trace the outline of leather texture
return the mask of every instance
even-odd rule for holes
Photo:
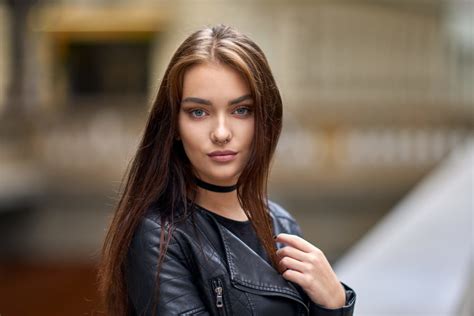
[[[128,295],[133,308],[133,315],[272,315],[353,316],[356,295],[353,289],[341,282],[346,291],[346,305],[337,309],[327,309],[312,302],[301,288],[296,284],[286,280],[267,262],[206,211],[196,205],[186,218],[175,226],[160,274],[160,291],[156,314],[152,313],[152,301],[155,297],[156,272],[159,252],[161,227],[159,215],[156,208],[152,206],[141,221],[134,234],[127,256],[127,261],[124,269]],[[283,207],[269,200],[269,210],[273,222],[274,234],[287,233],[302,236],[301,229],[293,217]],[[277,243],[277,249],[285,246]]]

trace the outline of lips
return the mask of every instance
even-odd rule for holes
[[[210,158],[211,159],[216,162],[220,163],[224,163],[229,162],[235,159],[237,152],[236,152],[228,150],[224,151],[215,151],[209,154],[208,154]]]
[[[234,155],[238,153],[230,150],[226,150],[224,151],[215,151],[208,154],[208,155],[212,157],[217,156],[221,156]]]

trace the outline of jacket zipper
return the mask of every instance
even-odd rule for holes
[[[216,278],[212,280],[212,285],[215,297],[215,304],[217,308],[220,315],[225,315],[223,292],[224,288],[220,279]]]

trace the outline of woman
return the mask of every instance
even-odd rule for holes
[[[356,296],[351,288],[339,281],[323,253],[316,247],[302,238],[299,226],[287,211],[267,198],[267,176],[282,126],[282,101],[266,58],[260,48],[246,36],[227,26],[220,25],[197,31],[189,36],[176,51],[165,73],[148,119],[142,140],[130,169],[124,190],[105,240],[99,276],[101,290],[108,315],[352,315]]]

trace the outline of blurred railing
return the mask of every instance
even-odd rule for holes
[[[339,278],[352,286],[358,295],[356,314],[360,316],[463,316],[474,315],[472,302],[473,292],[472,287],[474,260],[472,226],[473,214],[474,140],[471,138],[451,154],[447,161],[431,174],[391,211],[348,252],[334,265]]]

